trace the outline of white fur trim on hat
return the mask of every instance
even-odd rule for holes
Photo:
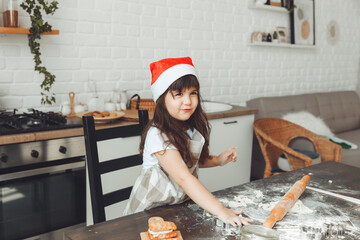
[[[181,77],[190,74],[196,76],[196,72],[195,68],[191,65],[187,64],[178,64],[164,71],[152,85],[151,89],[155,103],[159,97],[166,91],[171,84]]]

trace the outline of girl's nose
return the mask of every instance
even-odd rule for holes
[[[184,95],[183,103],[186,104],[191,104],[191,100],[190,96],[186,95],[185,97]]]

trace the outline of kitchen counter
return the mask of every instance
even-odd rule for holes
[[[360,169],[340,163],[329,161],[320,164],[236,186],[215,192],[215,196],[226,205],[232,208],[244,209],[244,214],[254,219],[254,224],[261,225],[269,215],[272,208],[266,208],[266,204],[277,203],[293,185],[297,181],[307,174],[311,176],[308,186],[355,198],[360,198]],[[159,216],[168,221],[172,221],[176,224],[184,239],[188,240],[203,239],[238,239],[238,231],[233,231],[216,226],[214,217],[204,211],[191,201],[180,204],[160,207],[115,219],[64,233],[64,240],[75,240],[140,239],[140,233],[148,230],[147,220],[153,216]],[[274,228],[280,233],[281,239],[285,240],[302,239],[315,239],[306,237],[312,234],[319,234],[320,228],[321,232],[325,232],[325,224],[336,226],[340,225],[346,228],[344,236],[340,239],[360,239],[360,232],[359,205],[339,198],[323,194],[312,190],[306,189],[299,199],[303,205],[298,206],[299,200],[294,208],[299,211],[288,212],[283,219],[275,224]],[[307,231],[302,233],[303,227]]]
[[[48,131],[40,131],[36,132],[26,133],[7,135],[0,135],[0,145],[20,143],[45,140],[63,138],[78,136],[83,136],[83,128],[72,128],[71,129],[67,129]],[[237,116],[248,115],[257,113],[256,109],[249,108],[240,106],[232,105],[232,109],[227,111],[222,112],[208,113],[208,120]],[[124,125],[129,125],[134,123],[120,119],[107,124],[97,125],[97,128],[106,128]],[[79,118],[74,117],[74,121],[78,121]]]

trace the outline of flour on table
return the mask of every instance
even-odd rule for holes
[[[219,199],[219,201],[223,203],[225,205],[229,203],[229,200],[227,199]]]
[[[327,200],[328,197],[314,191],[311,198],[303,197],[302,200],[298,199],[292,208],[281,221],[278,221],[274,227],[280,234],[280,240],[285,240],[304,239],[303,232],[301,231],[302,227],[311,228],[325,232],[325,224],[341,225],[346,227],[346,239],[360,239],[360,230],[350,228],[354,226],[349,217],[354,212],[339,212],[336,206]],[[287,191],[287,187],[282,184],[274,184],[260,188],[263,190],[254,190],[254,187],[249,186],[230,195],[218,195],[217,198],[227,207],[234,209],[243,209],[245,216],[253,219],[255,224],[262,224],[269,216],[270,212],[281,199],[283,193]],[[214,216],[209,214],[205,214],[201,208],[192,204],[189,207],[198,212],[199,224],[205,221],[210,221],[215,225]],[[221,231],[222,236],[238,236],[238,233],[222,227],[215,227],[217,231]],[[349,190],[340,187],[336,192],[351,194],[355,194],[359,191]],[[268,188],[272,188],[270,192],[274,192],[278,194],[268,194]],[[228,238],[220,238],[224,240]],[[328,179],[325,180],[328,184]]]
[[[289,210],[289,212],[293,213],[306,214],[311,213],[314,211],[312,210],[306,206],[305,206],[301,200],[297,200],[293,207]],[[271,211],[276,205],[279,202],[277,201],[273,201],[275,202],[265,203],[259,203],[259,207],[267,211]]]
[[[258,190],[255,190],[254,192],[255,196],[257,199],[262,198],[263,198],[263,194],[262,191]]]
[[[243,195],[238,195],[233,198],[233,200],[223,199],[218,199],[225,205],[226,205],[231,208],[245,208],[249,206],[250,205],[256,206],[257,204],[258,208],[260,208],[266,211],[271,211],[276,205],[279,201],[279,200],[268,203],[264,203],[260,202],[264,196],[262,191],[258,190],[254,190],[253,193],[256,196],[253,199],[247,196]],[[313,210],[304,205],[302,201],[298,199],[294,205],[289,211],[291,213],[306,214],[311,213],[314,211]],[[253,201],[255,200],[256,202]]]
[[[233,198],[235,200],[219,199],[223,204],[227,205],[231,208],[246,207],[250,204],[255,204],[255,202],[253,200],[246,196],[242,195],[238,195]]]

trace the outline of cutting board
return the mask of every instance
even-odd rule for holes
[[[138,112],[138,110],[134,109],[130,109],[128,110],[123,110],[121,111],[125,113],[125,114],[121,119],[121,120],[128,121],[139,121]],[[154,114],[154,112],[152,111],[148,111],[149,115],[149,119],[152,119]]]
[[[141,239],[142,240],[150,240],[149,236],[147,232],[142,232],[140,233]],[[177,235],[176,237],[179,239],[183,239],[181,234],[180,231],[176,231]]]

